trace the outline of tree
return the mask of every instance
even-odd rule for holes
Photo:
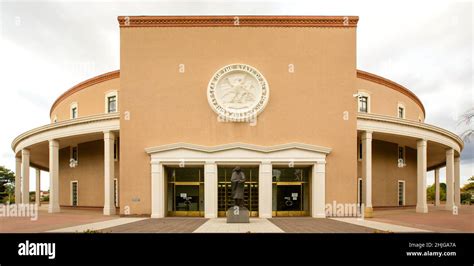
[[[12,171],[7,168],[3,166],[0,166],[0,201],[4,202],[7,198],[9,202],[12,198],[12,194],[14,194],[15,186],[15,175]]]
[[[470,192],[474,193],[474,176],[472,176],[468,179],[468,183],[464,185],[461,189],[463,192]]]
[[[435,183],[427,188],[427,199],[431,201],[435,201]],[[444,183],[440,183],[440,201],[445,201],[446,199],[446,184]]]
[[[465,142],[469,142],[471,138],[474,134],[474,129],[470,126],[472,122],[474,119],[474,108],[470,108],[472,109],[468,109],[464,114],[462,114],[458,123],[458,125],[464,124],[468,126],[468,129],[464,130],[461,134],[460,136]]]

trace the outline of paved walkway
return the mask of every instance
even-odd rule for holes
[[[186,217],[165,217],[167,218],[155,219],[147,218],[140,221],[130,223],[101,230],[101,232],[120,233],[192,233],[209,219],[204,218]]]
[[[429,210],[427,214],[416,213],[414,208],[401,209],[379,210],[374,210],[374,218],[362,220],[355,218],[314,219],[309,217],[278,217],[267,219],[251,218],[251,224],[226,224],[224,218],[210,219],[191,217],[169,217],[160,219],[140,218],[122,218],[116,215],[112,216],[103,216],[101,209],[77,209],[63,208],[60,213],[51,214],[47,213],[47,205],[43,205],[38,213],[38,219],[34,222],[28,217],[0,217],[0,233],[79,232],[90,230],[102,232],[177,233],[204,232],[279,232],[302,233],[368,233],[380,231],[401,232],[469,232],[474,233],[474,205],[460,207],[458,216],[449,211],[444,210],[444,206],[440,207],[429,206]]]
[[[118,218],[118,216],[104,216],[101,209],[94,210],[88,209],[74,209],[62,208],[60,213],[51,214],[47,212],[47,204],[41,206],[38,212],[38,218],[36,221],[32,221],[29,217],[0,217],[0,233],[33,233],[44,232],[52,230],[76,226],[80,225],[112,220]]]
[[[348,218],[347,218],[329,218],[333,220],[351,224],[370,228],[385,232],[394,232],[399,233],[416,232],[418,233],[423,232],[429,232],[431,231],[416,228],[397,225],[392,224],[388,223],[385,223],[374,221],[371,219]]]
[[[194,233],[283,233],[284,231],[277,226],[266,219],[256,218],[250,218],[250,223],[226,223],[226,218],[217,218],[215,219],[211,219],[199,227]]]
[[[377,210],[374,211],[374,217],[370,220],[386,223],[410,227],[436,232],[453,233],[469,232],[474,234],[474,205],[462,205],[458,210],[458,215],[454,215],[451,211],[446,211],[443,205],[438,207],[432,205],[428,205],[428,213],[416,213],[415,208],[405,209]]]
[[[48,232],[60,233],[71,232],[79,232],[96,231],[112,227],[115,227],[140,221],[148,219],[149,218],[116,218],[118,219],[113,219],[111,220],[81,225],[70,227],[47,231]]]
[[[331,219],[322,219],[307,217],[280,217],[269,219],[271,222],[280,228],[285,232],[290,233],[374,233],[376,230],[364,226],[356,225],[349,223],[335,220]]]

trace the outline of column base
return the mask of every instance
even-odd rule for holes
[[[314,218],[326,218],[326,214],[324,213],[317,213],[312,216]]]
[[[365,207],[364,212],[364,218],[373,218],[373,208],[371,207]]]
[[[417,205],[416,208],[416,212],[419,213],[428,213],[428,208],[426,204],[422,204],[424,205]]]
[[[113,207],[104,207],[103,210],[103,214],[106,215],[114,215],[116,214],[116,210],[115,206]]]
[[[440,202],[438,201],[437,203],[435,200],[434,206],[440,206]]]
[[[154,219],[159,218],[164,218],[164,216],[159,214],[151,214],[150,218],[156,218]]]
[[[263,214],[265,213],[261,214],[259,212],[259,218],[272,218],[272,214],[271,213],[269,214]]]
[[[205,212],[205,218],[217,218],[217,215],[213,213],[206,214]]]
[[[48,208],[48,213],[56,213],[60,212],[60,206],[58,205],[49,205]]]

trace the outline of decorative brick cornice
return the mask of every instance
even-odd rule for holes
[[[50,118],[51,116],[53,111],[58,104],[66,98],[75,93],[79,91],[95,84],[99,83],[120,77],[120,70],[116,70],[114,71],[102,74],[98,76],[91,78],[80,83],[71,88],[58,97],[54,103],[53,104],[50,110]]]
[[[367,72],[361,70],[357,70],[357,78],[359,78],[380,84],[393,89],[407,96],[417,103],[422,110],[423,114],[426,119],[426,117],[425,109],[420,99],[411,91],[405,87],[395,82],[377,75]]]
[[[356,27],[359,17],[357,16],[239,16],[234,16],[119,16],[118,20],[120,27]]]

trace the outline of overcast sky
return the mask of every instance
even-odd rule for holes
[[[25,131],[49,123],[49,108],[59,95],[74,85],[88,78],[119,68],[119,30],[117,16],[122,15],[356,15],[360,17],[357,29],[357,67],[398,82],[413,91],[423,102],[427,115],[425,122],[442,127],[459,134],[464,128],[456,125],[459,115],[474,106],[473,93],[473,3],[469,1],[354,1],[299,1],[248,1],[121,1],[114,3],[110,1],[76,1],[72,3],[56,1],[0,1],[0,115],[1,119],[0,136],[0,164],[14,170],[15,164],[11,143],[15,137]],[[461,178],[463,184],[474,172],[474,139],[465,145],[461,162]],[[42,189],[47,190],[49,186],[48,173],[42,172]],[[30,188],[35,188],[34,174],[32,170]],[[428,184],[433,182],[432,171],[428,176]],[[440,178],[444,182],[444,169]]]

